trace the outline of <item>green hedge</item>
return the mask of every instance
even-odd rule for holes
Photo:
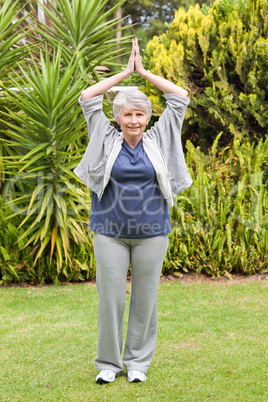
[[[184,272],[192,270],[198,273],[206,273],[213,276],[227,275],[231,273],[251,274],[268,270],[268,140],[260,142],[256,145],[236,140],[229,146],[224,149],[217,149],[221,133],[217,138],[208,154],[204,154],[189,141],[187,143],[187,164],[194,180],[192,187],[177,197],[175,206],[171,210],[173,230],[170,236],[169,248],[163,266],[163,273]],[[27,242],[27,238],[15,243],[23,233],[22,228],[17,229],[20,221],[18,216],[11,219],[5,219],[11,213],[1,198],[0,213],[0,283],[29,282],[31,283],[77,281],[94,279],[96,271],[91,232],[87,232],[89,242],[80,241],[80,245],[71,240],[69,247],[69,253],[72,264],[65,261],[59,271],[54,261],[50,261],[49,253],[43,255],[33,267],[36,250],[31,246],[23,247]]]

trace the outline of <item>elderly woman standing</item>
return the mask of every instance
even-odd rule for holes
[[[96,277],[99,298],[98,323],[98,349],[95,361],[96,367],[100,371],[96,378],[96,383],[106,383],[113,382],[117,376],[123,373],[123,363],[128,371],[128,382],[140,382],[146,380],[146,373],[152,361],[156,342],[157,320],[157,292],[164,258],[168,244],[168,235],[171,231],[169,207],[173,205],[173,198],[191,185],[192,181],[187,169],[182,149],[180,134],[185,111],[189,102],[187,91],[161,77],[155,75],[144,69],[139,52],[138,42],[135,38],[132,42],[132,51],[126,69],[122,72],[106,79],[84,90],[79,101],[82,107],[87,122],[90,141],[82,161],[75,170],[76,175],[92,190],[92,206],[90,222],[90,228],[94,233],[94,250],[97,268]],[[139,91],[119,92],[113,103],[114,116],[121,127],[122,132],[117,131],[110,123],[102,111],[103,94],[124,79],[131,75],[134,71],[165,93],[167,107],[155,125],[145,131],[151,116],[151,104],[146,95]],[[131,295],[127,334],[122,362],[121,356],[123,345],[123,323],[126,294],[126,278],[130,263],[131,265]]]

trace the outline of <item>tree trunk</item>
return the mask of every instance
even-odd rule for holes
[[[117,9],[116,14],[116,18],[118,18],[120,19],[117,25],[117,30],[119,30],[120,31],[116,32],[116,36],[117,48],[120,48],[120,43],[122,35],[121,26],[122,28],[122,22],[121,24],[122,16],[122,8],[121,6]]]
[[[38,6],[37,13],[39,21],[53,29],[53,28],[50,22],[48,17],[45,13],[43,9],[43,7],[46,7],[55,14],[52,10],[51,5],[50,7],[47,1],[48,0],[39,0],[39,2],[44,6],[42,7],[39,3]],[[51,0],[52,5],[56,8],[56,2],[55,0]]]

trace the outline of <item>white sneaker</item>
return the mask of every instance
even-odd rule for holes
[[[130,383],[141,382],[146,381],[146,376],[143,372],[136,370],[131,370],[129,371],[128,372],[128,380]]]
[[[109,383],[114,382],[116,377],[116,373],[111,370],[107,369],[102,369],[98,375],[97,375],[96,379],[96,383],[101,384]]]

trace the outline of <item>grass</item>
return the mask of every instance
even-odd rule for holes
[[[268,285],[267,281],[235,283],[204,282],[187,284],[176,282],[160,284],[158,303],[158,340],[155,356],[145,383],[129,384],[125,375],[116,379],[115,383],[101,386],[95,383],[96,370],[94,364],[97,342],[97,293],[95,284],[89,284],[48,287],[0,288],[0,401],[157,401],[268,401]]]

